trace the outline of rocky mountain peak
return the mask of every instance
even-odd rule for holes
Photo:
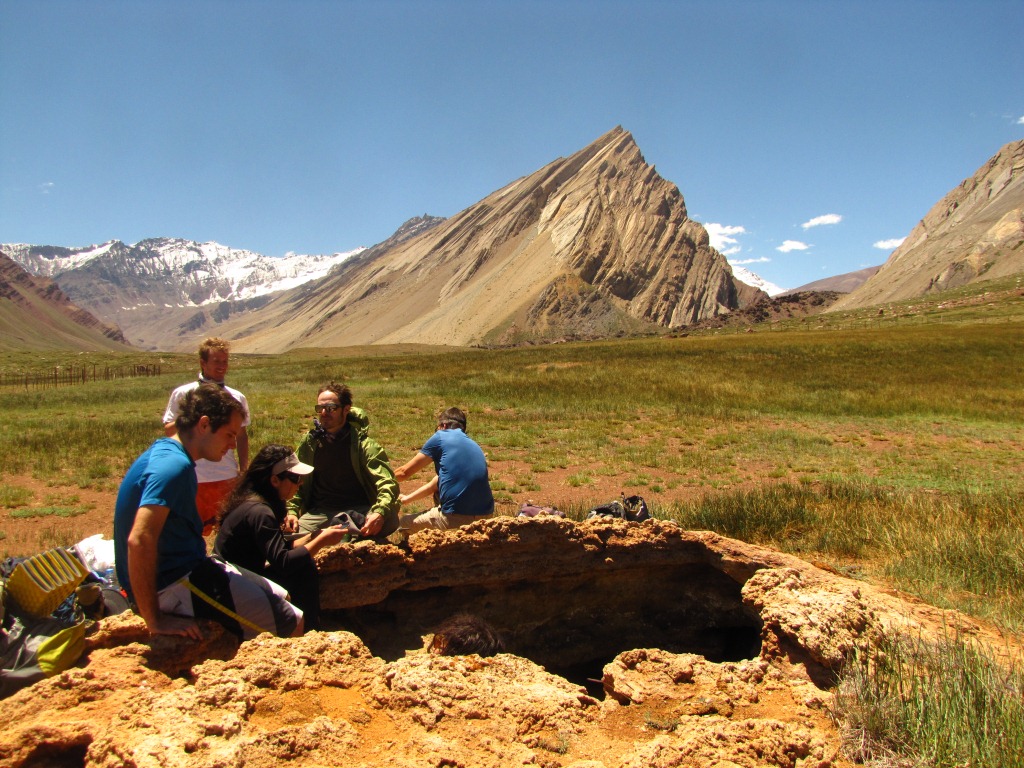
[[[237,349],[274,352],[309,344],[336,346],[401,342],[452,345],[529,343],[574,338],[596,338],[682,326],[745,306],[764,293],[736,279],[724,257],[710,246],[706,229],[689,218],[681,191],[646,162],[632,135],[619,125],[584,148],[512,182],[449,219],[422,215],[406,221],[390,238],[372,248],[331,256],[270,258],[212,243],[199,243],[178,238],[150,238],[130,246],[118,241],[77,249],[14,245],[11,255],[26,268],[51,275],[74,301],[125,329],[134,344],[157,349],[193,348],[197,336],[216,333],[234,338]]]
[[[472,206],[413,237],[377,247],[341,267],[314,286],[306,286],[247,317],[233,320],[229,327],[239,349],[277,351],[300,345],[344,345],[377,343],[484,344],[594,337],[683,325],[737,308],[761,292],[736,282],[724,257],[710,246],[705,228],[689,219],[681,192],[646,163],[631,134],[618,126],[573,155],[559,159],[503,187]]]

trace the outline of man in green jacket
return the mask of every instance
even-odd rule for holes
[[[289,504],[289,512],[284,525],[286,530],[314,533],[331,524],[344,524],[339,515],[344,512],[362,537],[383,540],[398,528],[399,488],[385,451],[368,433],[369,419],[361,409],[352,407],[352,392],[347,386],[333,383],[321,387],[317,397],[315,426],[305,437],[295,452],[300,461],[314,467],[313,473],[304,476],[298,491]]]

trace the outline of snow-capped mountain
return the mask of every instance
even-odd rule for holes
[[[214,326],[229,315],[245,312],[268,302],[275,294],[324,277],[333,269],[366,249],[362,248],[326,255],[295,255],[276,258],[211,242],[202,243],[176,238],[153,238],[130,245],[115,240],[96,246],[74,248],[17,244],[0,245],[0,249],[32,275],[50,277],[73,302],[109,324],[117,325],[133,345],[151,348],[173,348],[176,339],[213,331]]]
[[[750,286],[760,289],[772,297],[784,293],[787,289],[778,286],[762,278],[744,267],[730,264],[734,277],[738,280]]]
[[[100,297],[86,286],[96,277],[111,281],[133,299],[130,304],[121,304],[121,310],[148,304],[185,307],[248,299],[291,288],[326,275],[332,267],[361,252],[364,248],[327,255],[288,255],[276,258],[211,242],[201,243],[175,238],[155,238],[128,245],[116,240],[97,246],[70,248],[16,244],[0,244],[0,249],[30,273],[55,279],[75,300],[89,304]],[[101,302],[108,305],[113,297],[108,294]]]

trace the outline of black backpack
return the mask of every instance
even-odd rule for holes
[[[633,521],[643,521],[651,518],[646,502],[640,495],[633,495],[627,498],[623,495],[622,499],[598,506],[590,510],[586,519],[598,517],[610,517]]]

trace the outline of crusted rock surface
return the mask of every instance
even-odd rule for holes
[[[211,623],[202,643],[172,638],[149,639],[139,618],[125,614],[99,622],[80,665],[12,696],[4,702],[5,723],[0,727],[0,765],[167,766],[501,766],[524,765],[600,768],[635,766],[844,766],[837,729],[829,717],[830,687],[848,652],[886,630],[939,634],[952,622],[983,640],[990,630],[969,619],[916,604],[777,552],[662,522],[523,520],[505,518],[478,522],[463,530],[416,534],[406,547],[346,544],[320,553],[325,605],[337,629],[289,640],[262,636],[240,645]],[[457,610],[471,610],[492,622],[506,638],[509,652],[490,657],[429,655],[421,648],[438,620]]]

